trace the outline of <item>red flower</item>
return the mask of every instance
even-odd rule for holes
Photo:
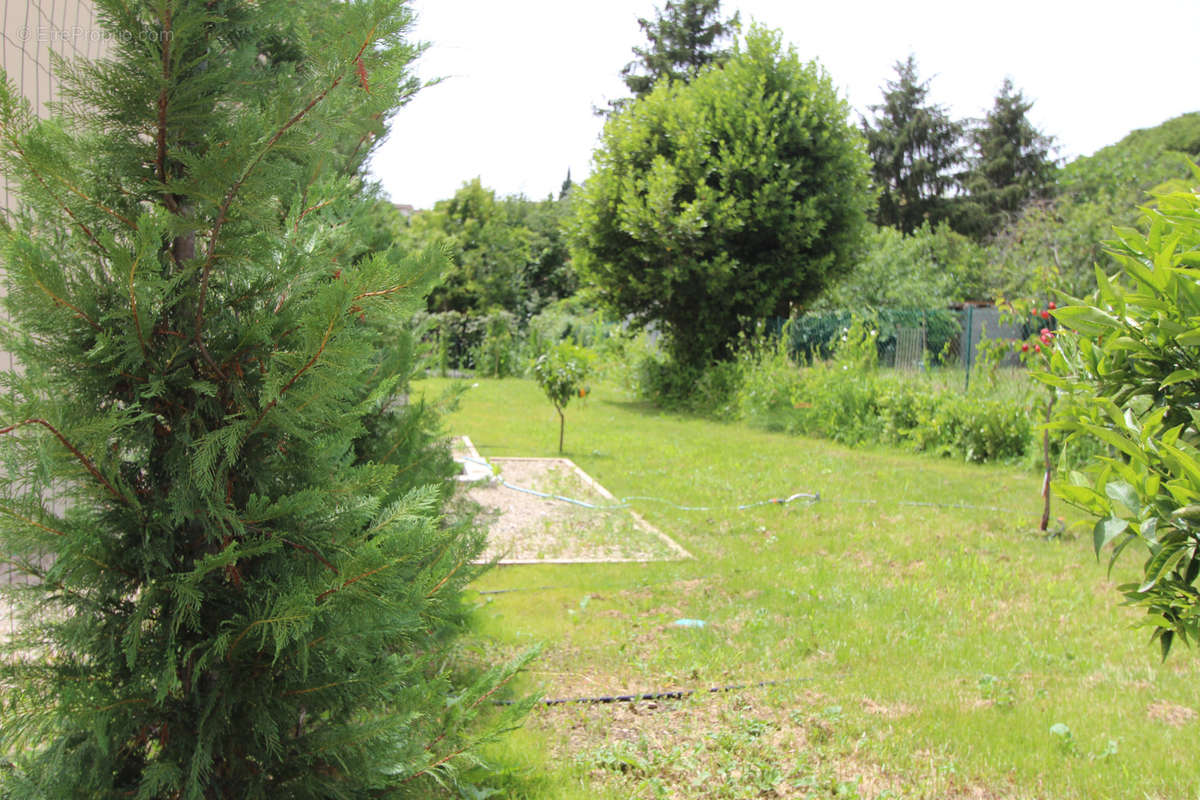
[[[1052,301],[1048,303],[1048,307],[1051,311],[1052,310],[1056,309],[1056,304]]]
[[[1050,314],[1048,310],[1043,310],[1041,313],[1041,317],[1044,319],[1048,319],[1050,318]]]
[[[1023,343],[1021,348],[1023,353],[1024,352],[1028,352],[1029,348],[1029,344],[1027,343]]]
[[[1040,345],[1036,344],[1034,345],[1035,352],[1040,353],[1041,349]]]

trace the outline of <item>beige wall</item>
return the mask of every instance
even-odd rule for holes
[[[0,0],[0,22],[2,26],[2,66],[10,82],[16,84],[40,115],[47,113],[47,104],[59,99],[55,80],[51,72],[51,50],[69,60],[78,57],[95,58],[106,50],[106,41],[96,22],[94,9],[88,0]],[[11,632],[13,622],[9,611],[0,602],[0,638]],[[7,209],[11,200],[4,177],[0,173],[0,213]],[[0,351],[0,370],[9,370],[13,366],[11,356]],[[0,583],[15,579],[0,565]]]

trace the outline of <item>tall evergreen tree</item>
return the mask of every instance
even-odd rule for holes
[[[1012,220],[1027,203],[1048,198],[1053,186],[1056,167],[1052,154],[1054,147],[1053,139],[1037,130],[1027,116],[1033,104],[1006,78],[985,118],[969,132],[974,151],[970,168],[963,180],[969,197],[966,223],[970,232],[979,238],[990,236],[1006,223]]]
[[[928,101],[929,81],[920,81],[914,55],[910,54],[906,61],[895,64],[897,79],[886,84],[882,103],[869,107],[875,118],[871,121],[863,120],[862,126],[873,163],[872,172],[879,194],[876,221],[909,234],[927,221],[935,225],[942,220],[951,220],[954,214],[954,199],[959,186],[958,176],[965,162],[963,125],[951,119],[944,108]]]
[[[356,171],[382,129],[381,120],[419,88],[408,70],[419,50],[405,38],[411,17],[402,0],[258,0],[96,0],[113,47],[110,60],[63,67],[63,118],[38,122],[7,80],[0,91],[0,155],[24,202],[0,238],[11,324],[0,331],[0,346],[16,354],[24,369],[0,375],[0,553],[7,564],[37,580],[8,590],[24,624],[0,652],[0,683],[5,693],[0,735],[0,796],[7,798],[121,797],[199,799],[428,797],[438,795],[468,744],[467,725],[508,673],[497,669],[464,684],[445,671],[465,614],[459,596],[482,546],[478,532],[443,520],[447,458],[422,407],[398,402],[410,367],[389,344],[445,263],[441,253],[372,252],[356,225],[371,209]]]
[[[738,29],[740,16],[736,13],[726,20],[719,19],[720,0],[668,0],[664,9],[656,9],[653,21],[641,17],[638,22],[648,41],[648,46],[632,48],[636,58],[622,69],[622,79],[635,98],[643,97],[651,91],[655,84],[665,79],[687,82],[696,76],[702,68],[712,63],[721,63],[731,55],[731,49],[719,47],[721,43],[732,39]]]

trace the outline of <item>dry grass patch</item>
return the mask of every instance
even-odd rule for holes
[[[734,693],[696,695],[684,700],[553,707],[536,711],[529,724],[543,733],[551,744],[553,760],[573,763],[585,771],[596,790],[614,796],[633,798],[684,798],[702,800],[733,798],[905,798],[996,800],[1005,796],[939,772],[940,759],[930,756],[931,775],[905,776],[889,772],[861,748],[862,740],[846,736],[853,725],[822,693],[805,689],[786,697],[767,689],[752,689]],[[864,697],[863,706],[867,713],[889,718],[911,713],[903,704],[884,705]]]
[[[1147,709],[1147,713],[1150,719],[1178,728],[1196,720],[1198,715],[1194,709],[1165,701],[1157,701],[1150,704]]]

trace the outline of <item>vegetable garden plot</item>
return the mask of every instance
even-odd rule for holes
[[[633,562],[691,558],[685,549],[628,508],[605,508],[619,504],[613,496],[567,458],[492,458],[489,463],[496,469],[479,471],[480,460],[466,436],[455,442],[455,455],[464,465],[464,477],[476,476],[482,479],[465,485],[464,497],[482,507],[482,518],[488,529],[488,546],[483,558],[503,564]],[[598,507],[594,508],[538,494],[568,498]]]

